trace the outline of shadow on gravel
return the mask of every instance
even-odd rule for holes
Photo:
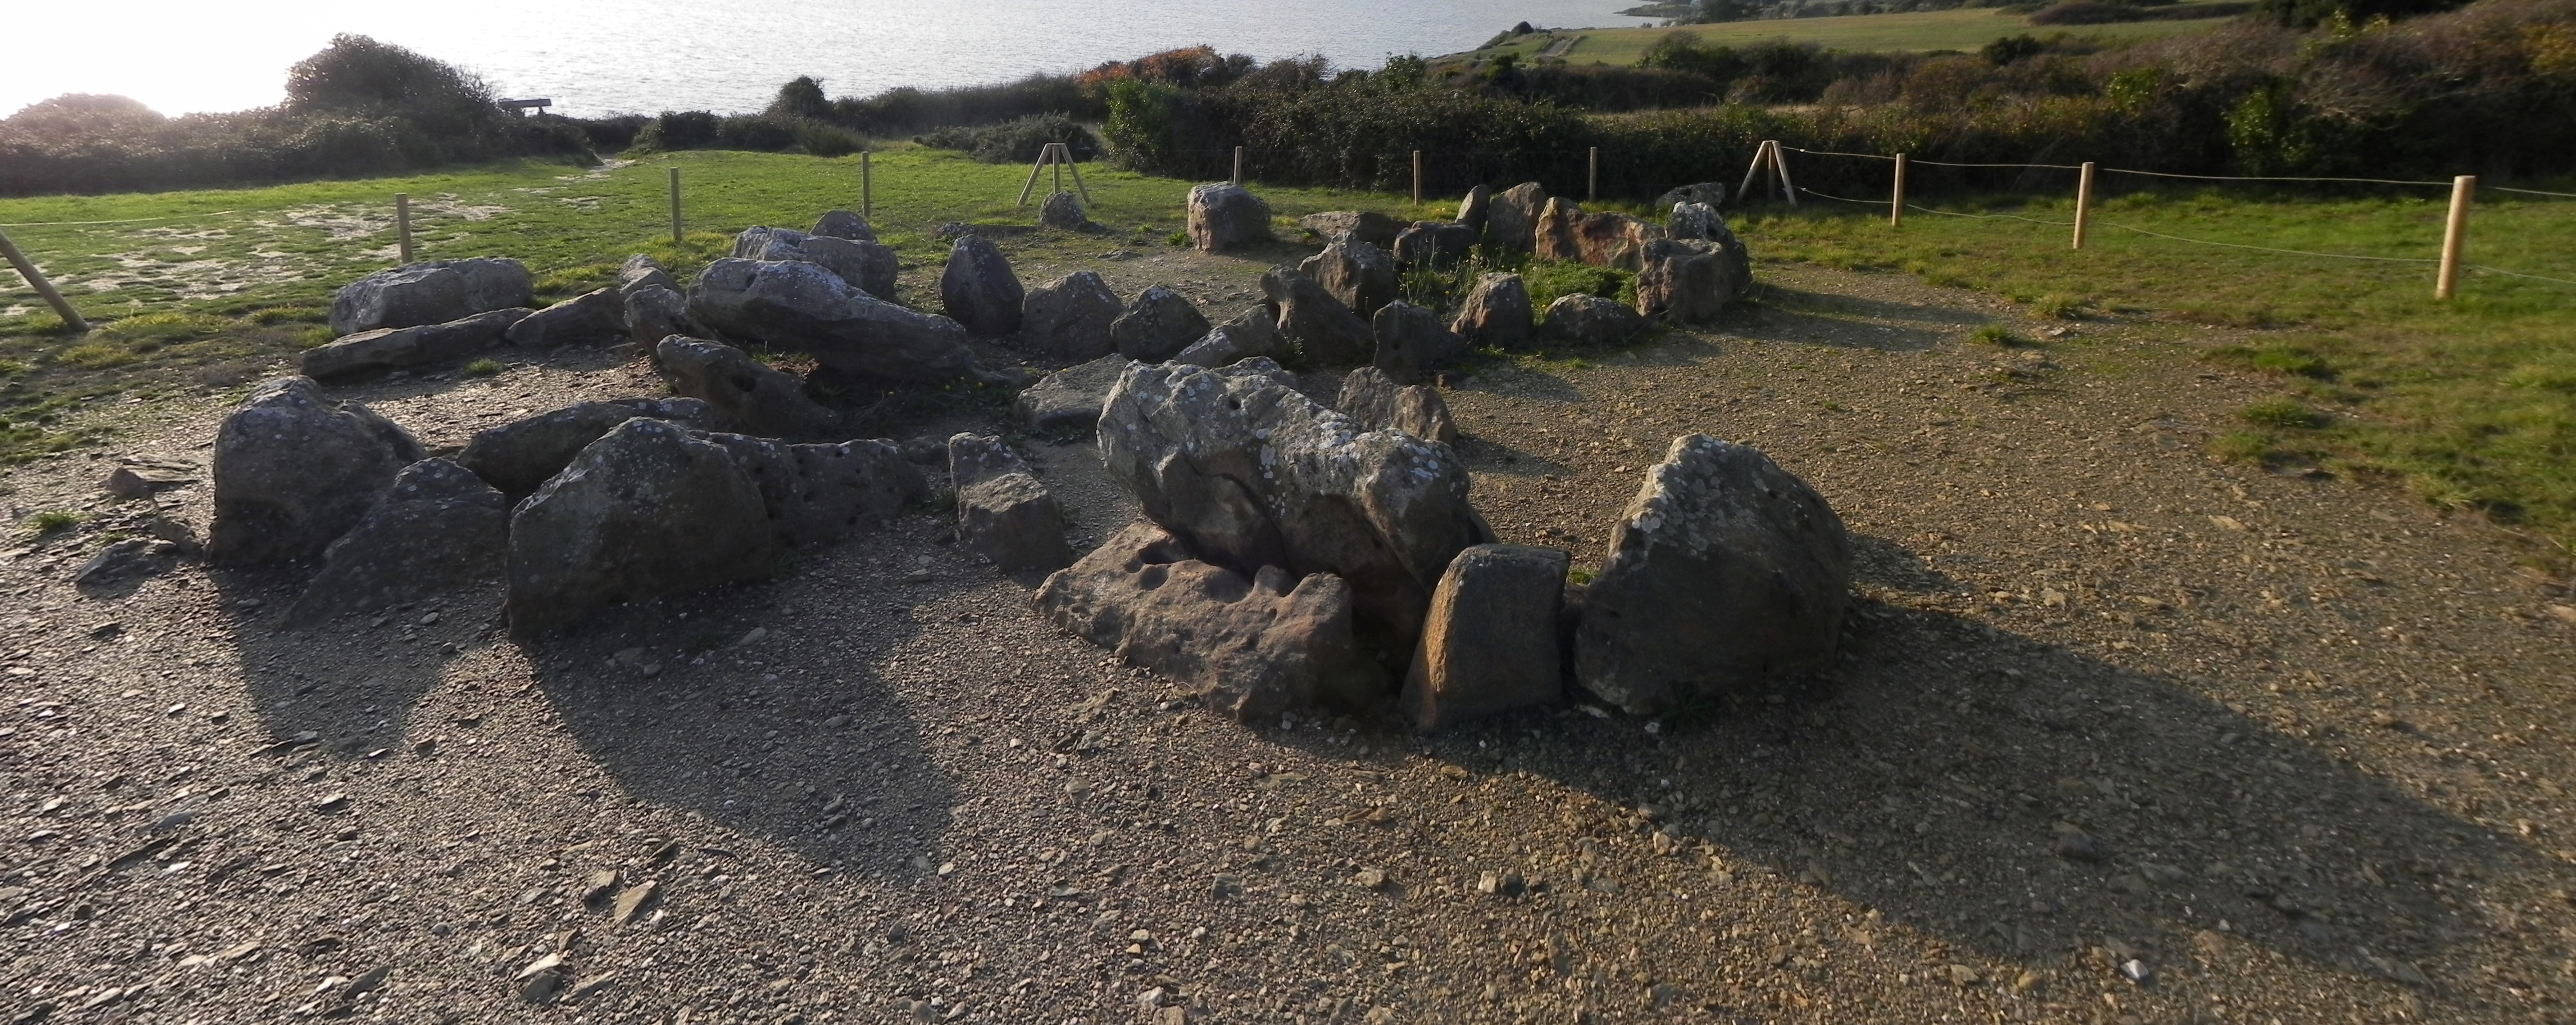
[[[1888,927],[1913,930],[2030,965],[2061,964],[2070,952],[2109,951],[2107,971],[2133,957],[2150,971],[2189,970],[2197,960],[2242,958],[2245,943],[2355,973],[2425,985],[2417,963],[2484,925],[2441,895],[2456,882],[2509,871],[2576,883],[2576,875],[2527,846],[2424,803],[2328,755],[2333,735],[2271,724],[2260,712],[2217,704],[2187,686],[1942,614],[1861,603],[1846,632],[1846,658],[1812,697],[1757,697],[1645,735],[1636,720],[1571,714],[1507,719],[1431,741],[1430,752],[1479,771],[1525,770],[1631,808],[1650,809],[1697,862],[1696,840],[1713,846],[1712,882],[1764,872],[1833,891],[1885,921],[1850,926],[1857,934]],[[1580,853],[1529,866],[1555,888],[1579,885]],[[1656,826],[1644,815],[1592,824],[1586,831],[1641,840]]]
[[[283,743],[311,733],[313,746],[354,757],[399,745],[416,704],[444,676],[447,665],[463,646],[475,644],[501,611],[498,588],[464,592],[376,613],[350,615],[299,629],[286,625],[286,613],[313,573],[312,566],[207,570],[223,601],[244,684],[270,735]]]

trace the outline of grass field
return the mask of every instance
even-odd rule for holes
[[[1570,63],[1634,65],[1649,45],[1675,31],[1691,32],[1707,45],[1739,46],[1776,40],[1812,44],[1843,51],[1972,51],[1997,38],[2026,33],[2043,37],[2058,33],[2107,39],[2144,39],[2212,29],[2226,19],[2170,20],[2079,26],[2036,27],[2025,25],[2021,16],[1989,8],[1957,8],[1948,10],[1834,17],[1754,20],[1672,28],[1629,28],[1561,31],[1528,35],[1492,49],[1474,51],[1466,56],[1485,57],[1514,52],[1526,61],[1563,38],[1582,37],[1560,55]]]
[[[2122,226],[2213,242],[2416,260],[2436,255],[2444,210],[2438,189],[2415,195],[2349,198],[2205,192],[2137,193],[2106,201],[2087,251],[2069,253],[2064,229],[2065,201],[1977,202],[1934,197],[1926,205],[1990,217],[1910,216],[1902,230],[1885,226],[1883,207],[1757,208],[1738,223],[1757,259],[1900,271],[2004,296],[2046,315],[2145,319],[2220,365],[2272,375],[2280,395],[2218,444],[2228,456],[2395,478],[2434,502],[2477,509],[2569,544],[2576,535],[2576,286],[2472,273],[2455,303],[2433,301],[2429,264],[2334,260],[2189,244],[2128,232]],[[329,334],[320,321],[333,288],[392,261],[390,195],[413,195],[422,257],[509,254],[530,264],[544,300],[606,283],[625,254],[650,251],[684,272],[727,247],[730,233],[752,223],[807,224],[820,209],[856,205],[856,161],[709,151],[594,169],[532,163],[410,178],[171,194],[0,200],[0,223],[158,219],[142,223],[7,228],[102,325],[87,336],[70,337],[13,277],[0,290],[0,460],[19,460],[95,441],[79,408],[90,403],[232,389]],[[1011,205],[1026,169],[976,164],[942,152],[906,149],[876,159],[877,224],[909,266],[935,266],[945,249],[927,238],[944,221],[1031,224],[1035,210]],[[2469,262],[2576,281],[2576,203],[2482,196],[2473,221]],[[1106,236],[1072,235],[1044,243],[1077,260],[1113,249],[1170,245],[1189,183],[1098,169],[1085,171]],[[1392,195],[1262,187],[1280,216],[1353,206],[1423,217],[1448,215],[1440,203],[1414,210]],[[681,167],[690,235],[684,248],[669,239],[664,169]],[[2245,343],[2212,348],[2198,325],[2218,326]]]

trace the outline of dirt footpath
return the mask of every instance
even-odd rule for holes
[[[1575,705],[1420,738],[1381,718],[1227,722],[1036,618],[1030,588],[962,554],[934,514],[798,555],[780,580],[633,607],[530,645],[504,638],[493,593],[286,631],[295,575],[180,568],[131,588],[82,594],[70,572],[149,510],[94,493],[119,456],[202,463],[220,406],[124,408],[125,441],[0,476],[13,517],[80,508],[80,525],[0,548],[0,776],[7,788],[0,860],[1,1009],[15,1022],[239,1022],[339,1016],[400,1022],[978,1022],[2559,1021],[2573,1016],[2569,722],[2576,667],[2576,595],[2518,563],[2513,539],[2363,483],[2214,462],[2201,449],[2264,385],[2190,359],[2210,339],[2158,324],[2081,323],[2029,350],[1964,343],[2001,306],[1900,278],[1785,269],[1735,322],[1577,363],[1498,364],[1446,380],[1481,508],[1505,538],[1599,557],[1611,521],[1673,436],[1699,431],[1759,446],[1830,499],[1856,536],[1862,593],[1838,668],[1757,699],[1649,722]],[[568,352],[487,379],[415,378],[344,389],[444,448],[482,427],[583,399],[661,393],[643,366]],[[1219,320],[1241,305],[1257,263],[1161,254],[1102,266],[1122,292],[1187,275]],[[1130,516],[1085,443],[1027,442],[1093,541]],[[156,500],[202,534],[209,508],[202,483]],[[963,412],[906,434],[1001,426]]]

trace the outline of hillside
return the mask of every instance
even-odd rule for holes
[[[2057,33],[2108,40],[2148,39],[2205,31],[2225,22],[2223,18],[2164,20],[2065,27],[2036,27],[2026,24],[2022,15],[1987,7],[1866,15],[1742,21],[1679,27],[1550,30],[1519,37],[1501,45],[1457,54],[1451,58],[1482,59],[1510,53],[1525,61],[1544,55],[1574,63],[1633,65],[1652,43],[1677,31],[1691,33],[1704,44],[1737,46],[1774,41],[1809,43],[1844,51],[1973,51],[1999,37],[2023,34],[2045,36]],[[2191,5],[2213,6],[2222,0],[2192,0]]]

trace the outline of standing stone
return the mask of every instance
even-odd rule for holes
[[[1203,252],[1219,252],[1270,238],[1270,210],[1267,204],[1239,186],[1227,183],[1210,183],[1193,187],[1187,197],[1187,233],[1195,248]]]
[[[1167,361],[1211,330],[1208,320],[1188,299],[1158,284],[1147,287],[1111,325],[1111,334],[1118,353],[1129,359],[1153,363]]]
[[[1050,576],[1035,597],[1036,608],[1061,628],[1114,652],[1121,659],[1191,688],[1212,707],[1249,722],[1328,700],[1363,708],[1387,688],[1383,672],[1363,657],[1355,636],[1353,594],[1346,581],[1328,572],[1297,577],[1276,564],[1262,566],[1250,577],[1195,557],[1178,537],[1149,523],[1128,526],[1073,566]]]
[[[1073,193],[1058,191],[1049,194],[1041,204],[1039,219],[1041,226],[1074,232],[1095,227],[1085,214],[1079,201]]]
[[[689,317],[686,298],[675,289],[649,285],[631,290],[625,294],[625,317],[628,328],[627,340],[649,353],[660,339],[674,335],[695,335],[704,333]]]
[[[1459,437],[1445,402],[1434,389],[1419,385],[1399,385],[1391,376],[1374,367],[1361,367],[1346,375],[1335,402],[1335,408],[1352,418],[1362,430],[1399,430],[1423,440],[1455,445]]]
[[[1511,350],[1526,346],[1532,330],[1531,307],[1524,284],[1519,275],[1506,273],[1481,274],[1451,325],[1454,332],[1465,339],[1469,345]]]
[[[1389,412],[1387,427],[1407,433],[1417,438],[1453,447],[1459,443],[1461,437],[1448,408],[1436,389],[1423,385],[1407,385],[1397,390]]]
[[[394,328],[450,322],[484,312],[529,306],[533,282],[524,266],[515,260],[499,258],[470,259],[416,263],[370,274],[340,289],[334,296],[328,320],[335,335],[346,335],[379,328]]]
[[[1579,685],[1619,708],[1644,716],[1750,688],[1775,675],[1813,669],[1831,660],[1849,598],[1852,554],[1843,523],[1817,492],[1754,449],[1697,434],[1676,439],[1614,529],[1608,557],[1588,588],[1576,637],[1575,666]]]
[[[583,450],[573,463],[516,507],[510,522],[507,608],[511,631],[523,635],[567,626],[605,607],[772,575],[781,550],[759,490],[720,445],[694,438],[677,425],[634,418]]]
[[[1638,312],[1650,316],[1659,316],[1676,323],[1702,322],[1714,317],[1750,286],[1749,262],[1741,244],[1729,233],[1723,241],[1663,239],[1647,245],[1636,284]]]
[[[878,238],[867,221],[858,214],[847,210],[831,210],[822,215],[810,231],[811,235],[843,239],[852,241],[877,242]]]
[[[1489,188],[1481,183],[1472,187],[1461,200],[1454,222],[1481,237],[1485,231],[1490,217],[1492,200]]]
[[[1322,238],[1327,243],[1348,239],[1363,242],[1382,248],[1391,246],[1395,238],[1407,225],[1387,215],[1373,211],[1331,211],[1307,215],[1298,220],[1298,227]]]
[[[878,299],[852,287],[826,269],[810,263],[722,259],[701,270],[689,301],[689,318],[726,336],[809,352],[834,369],[918,382],[941,383],[962,378],[995,381],[1008,379],[1008,375],[985,371],[976,362],[961,325],[949,318],[919,313]]]
[[[1715,206],[1701,203],[1676,203],[1671,208],[1666,227],[1668,238],[1688,240],[1718,240],[1732,235],[1726,228],[1724,219]]]
[[[1327,366],[1344,366],[1368,362],[1374,355],[1375,341],[1367,322],[1313,279],[1288,267],[1275,267],[1261,276],[1261,288],[1270,302],[1280,307],[1278,326],[1282,334],[1299,347],[1310,361]]]
[[[694,398],[651,399],[636,398],[582,403],[477,432],[454,460],[514,501],[533,492],[566,467],[583,449],[627,420],[640,417],[664,420],[695,428],[714,427],[715,414],[707,402]]]
[[[1489,211],[1485,237],[1488,242],[1502,251],[1528,253],[1534,249],[1538,223],[1548,197],[1542,186],[1533,181],[1514,186],[1493,197]]]
[[[1589,294],[1576,293],[1560,297],[1547,308],[1541,332],[1548,337],[1575,346],[1601,346],[1623,341],[1643,328],[1646,321],[1641,315],[1616,301]]]
[[[889,302],[895,300],[899,261],[892,250],[871,240],[855,240],[819,234],[811,235],[789,229],[756,226],[737,235],[732,255],[740,259],[804,262],[824,267],[850,286]]]
[[[1022,342],[1030,349],[1058,361],[1089,361],[1117,351],[1111,329],[1123,312],[1119,298],[1096,272],[1083,270],[1030,290],[1026,295],[1020,329]]]
[[[1260,358],[1277,359],[1290,355],[1289,339],[1279,328],[1281,314],[1275,305],[1263,304],[1248,309],[1214,328],[1171,358],[1168,362],[1199,367],[1226,367],[1245,360]]]
[[[1396,263],[1386,251],[1368,242],[1349,239],[1335,241],[1299,265],[1299,272],[1315,281],[1360,317],[1367,318],[1395,298],[1399,284]]]
[[[315,557],[360,521],[403,468],[426,455],[408,432],[357,403],[328,403],[313,380],[295,377],[271,381],[257,388],[218,428],[212,454],[213,514],[207,547],[209,560],[219,564],[244,564]]]
[[[380,328],[349,335],[302,353],[300,364],[305,377],[326,378],[376,369],[405,368],[448,362],[489,348],[501,341],[511,326],[531,313],[522,307],[478,314],[447,323],[399,328]]]
[[[839,415],[806,396],[800,378],[760,363],[741,350],[723,343],[674,335],[663,339],[653,351],[662,377],[677,395],[704,400],[724,427],[762,436],[781,437],[823,435],[839,427]]]
[[[1107,398],[1130,360],[1113,354],[1051,374],[1023,391],[1014,401],[1014,413],[1034,432],[1091,431]]]
[[[404,467],[385,494],[357,525],[327,548],[322,571],[310,581],[290,613],[290,621],[308,624],[346,613],[373,611],[500,579],[509,518],[509,500],[478,476],[446,459],[431,458]]]
[[[626,331],[623,296],[615,289],[601,288],[554,304],[518,319],[507,329],[506,338],[512,345],[527,348],[609,344],[618,340]]]
[[[1005,257],[991,242],[973,233],[956,238],[939,283],[944,311],[972,335],[997,338],[1020,329],[1026,292]]]
[[[1065,524],[1060,508],[1046,488],[999,438],[960,433],[949,439],[950,472],[957,496],[958,536],[965,545],[1005,571],[1057,570],[1074,562],[1073,554],[1064,537]]]
[[[1465,340],[1449,330],[1436,313],[1405,302],[1395,300],[1378,310],[1371,325],[1376,344],[1373,365],[1401,385],[1419,383],[1427,377],[1429,368],[1464,355],[1468,349]]]
[[[1537,259],[1569,262],[1582,260],[1582,251],[1577,236],[1577,223],[1585,216],[1579,205],[1564,197],[1551,197],[1547,201],[1534,229],[1532,250]]]
[[[1391,254],[1399,264],[1410,266],[1448,266],[1466,258],[1478,241],[1477,234],[1464,226],[1448,222],[1421,221],[1415,223],[1396,237]]]
[[[1422,639],[1415,651],[1399,702],[1419,730],[1437,730],[1494,714],[1557,703],[1563,698],[1558,622],[1570,556],[1561,549],[1487,543],[1463,549],[1443,574],[1435,590]]]

